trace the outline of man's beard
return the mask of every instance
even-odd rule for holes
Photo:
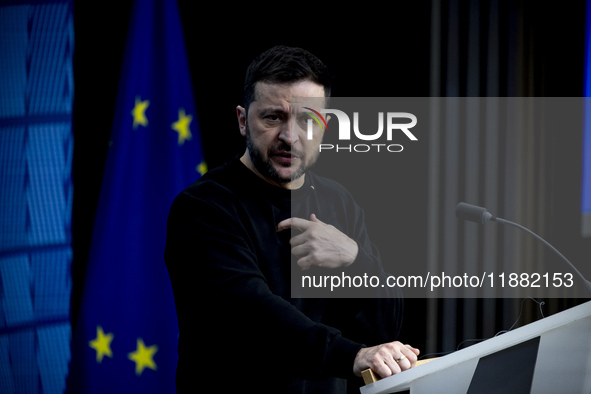
[[[254,166],[260,174],[275,182],[282,184],[288,183],[297,179],[304,175],[304,173],[316,163],[317,155],[307,166],[301,158],[301,163],[300,167],[291,173],[289,177],[282,176],[275,168],[270,158],[277,151],[292,152],[292,147],[281,140],[278,145],[268,149],[266,159],[264,158],[260,149],[253,144],[250,135],[250,131],[248,125],[246,127],[246,145],[252,162]],[[294,152],[298,157],[302,158],[302,155],[298,152]]]

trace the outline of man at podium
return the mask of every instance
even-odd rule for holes
[[[383,378],[411,368],[416,361],[419,350],[396,340],[400,329],[403,301],[395,288],[387,289],[392,294],[362,298],[337,298],[293,297],[291,291],[292,278],[303,272],[324,271],[385,275],[379,256],[367,234],[362,211],[344,187],[334,181],[316,174],[311,169],[318,156],[324,130],[317,125],[311,139],[307,137],[305,126],[298,126],[299,109],[292,101],[294,96],[327,99],[330,95],[331,78],[325,66],[317,57],[302,49],[279,46],[266,51],[254,60],[247,70],[243,106],[236,107],[240,133],[246,138],[246,149],[243,155],[207,173],[177,197],[170,210],[165,257],[174,291],[180,331],[178,353],[177,392],[195,392],[200,386],[213,384],[213,392],[334,393],[359,392],[361,371],[370,368]]]

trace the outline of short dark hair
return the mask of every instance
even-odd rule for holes
[[[257,82],[283,83],[291,83],[305,80],[309,80],[323,86],[326,97],[330,97],[331,89],[331,77],[328,69],[322,61],[311,53],[301,48],[284,46],[281,45],[270,48],[255,58],[247,69],[244,88],[243,104],[247,112],[249,106],[255,99],[255,86]]]

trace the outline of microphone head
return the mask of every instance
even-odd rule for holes
[[[456,205],[456,217],[463,220],[466,220],[482,224],[493,219],[493,216],[485,208],[461,202]]]

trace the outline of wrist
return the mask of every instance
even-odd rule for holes
[[[362,366],[363,355],[369,350],[365,347],[362,347],[357,353],[354,360],[353,367],[353,372],[355,376],[361,376],[362,369],[361,364]]]
[[[359,253],[359,248],[358,243],[354,240],[350,238],[349,239],[348,245],[346,249],[347,251],[345,259],[345,267],[348,267],[355,262]]]

